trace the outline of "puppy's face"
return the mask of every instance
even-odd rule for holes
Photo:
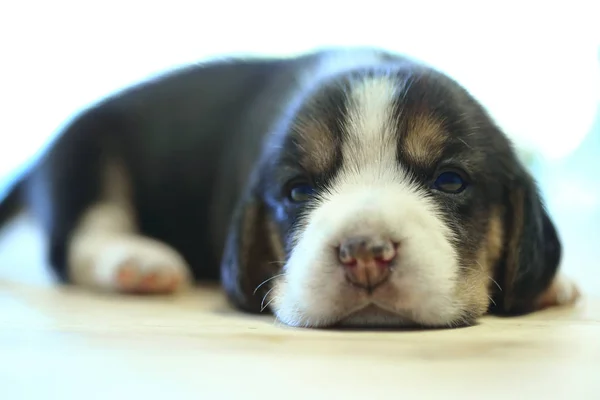
[[[492,305],[505,311],[527,309],[552,278],[558,263],[560,245],[531,181],[515,157],[509,143],[476,102],[453,81],[427,68],[408,64],[383,71],[359,71],[336,78],[308,95],[283,134],[272,137],[254,191],[254,205],[241,215],[237,247],[228,250],[237,254],[238,279],[233,297],[243,296],[242,307],[263,309],[268,305],[280,321],[293,326],[321,327],[335,325],[388,325],[455,326],[471,323]],[[532,243],[526,254],[522,250],[526,240]]]

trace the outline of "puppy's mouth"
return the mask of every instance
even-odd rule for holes
[[[355,282],[350,279],[348,275],[345,275],[345,279],[348,284],[359,292],[365,296],[371,296],[379,289],[384,287],[390,283],[387,281],[373,282],[373,284],[365,285],[360,284]]]
[[[409,311],[405,313],[399,313],[395,311],[391,311],[381,306],[374,303],[369,304],[357,310],[353,311],[328,328],[333,329],[370,330],[431,330],[469,327],[476,323],[474,319],[463,318],[455,320],[450,323],[430,324],[419,323],[412,318]]]
[[[413,291],[386,281],[370,290],[352,285],[349,281],[349,286],[353,288],[351,296],[355,303],[355,307],[342,316],[328,328],[338,328],[347,329],[393,329],[409,330],[420,329],[445,329],[451,327],[456,327],[461,324],[453,322],[436,324],[419,322],[419,318],[415,314],[420,306],[417,300],[409,294]]]
[[[335,325],[337,327],[362,328],[384,328],[401,327],[403,328],[419,326],[409,316],[407,313],[399,313],[395,308],[392,312],[392,304],[396,304],[405,296],[400,296],[395,286],[390,282],[383,282],[377,285],[367,288],[356,285],[348,280],[347,284],[353,289],[351,296],[357,304],[355,308],[349,311],[346,315],[341,317]]]
[[[344,317],[336,324],[332,328],[374,329],[389,328],[414,328],[419,326],[412,321],[398,314],[385,309],[372,302]]]

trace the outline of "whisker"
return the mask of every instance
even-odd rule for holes
[[[466,146],[471,150],[473,150],[472,146],[471,146],[465,141],[461,138],[458,138],[458,140],[459,140]]]
[[[261,308],[260,312],[261,312],[266,308],[263,306],[264,302],[268,296],[274,288],[274,287],[272,288],[268,291],[267,292],[264,296],[261,302]],[[267,304],[268,306],[268,303]]]
[[[503,290],[499,284],[492,276],[488,275],[486,276],[497,286],[500,291],[504,291]],[[477,260],[475,260],[475,261],[479,267],[480,267],[483,272],[484,270],[484,269],[480,262]]]
[[[487,277],[497,286],[500,291],[504,291],[503,290],[497,281],[495,280],[490,276]]]
[[[481,269],[483,272],[484,270],[484,269],[480,262],[477,260],[475,260],[475,261]]]
[[[275,298],[275,296],[271,298],[264,306],[263,308],[261,303],[261,308],[260,312],[262,313],[270,304]]]
[[[258,289],[268,282],[276,278],[280,277],[284,275],[283,273],[279,274],[278,274],[265,280],[256,287],[253,293],[253,295],[255,295]]]
[[[492,297],[488,295],[489,300],[495,305],[493,306],[497,306],[496,302],[494,301]]]

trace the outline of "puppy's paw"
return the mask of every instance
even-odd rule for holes
[[[162,294],[171,293],[185,288],[189,282],[189,268],[184,259],[171,247],[163,243],[141,236],[130,235],[117,237],[102,241],[100,246],[94,249],[90,257],[91,261],[88,265],[84,275],[79,273],[81,283],[101,289],[126,293],[139,294]],[[72,267],[77,269],[77,264]]]
[[[101,271],[107,272],[112,275],[109,280],[111,285],[115,290],[127,293],[148,294],[156,293],[157,294],[174,292],[181,288],[184,280],[178,268],[178,264],[170,263],[158,263],[149,259],[145,259],[143,255],[137,254],[128,259],[100,267]]]
[[[569,306],[575,304],[581,296],[580,292],[576,284],[570,279],[562,274],[558,274],[550,286],[540,297],[537,302],[537,308],[540,309],[556,306]]]

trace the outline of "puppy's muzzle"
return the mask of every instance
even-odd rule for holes
[[[390,240],[380,236],[359,236],[348,238],[342,241],[338,249],[338,258],[345,271],[348,281],[356,287],[363,289],[370,293],[389,279],[391,271],[391,265],[396,256],[398,245]]]

